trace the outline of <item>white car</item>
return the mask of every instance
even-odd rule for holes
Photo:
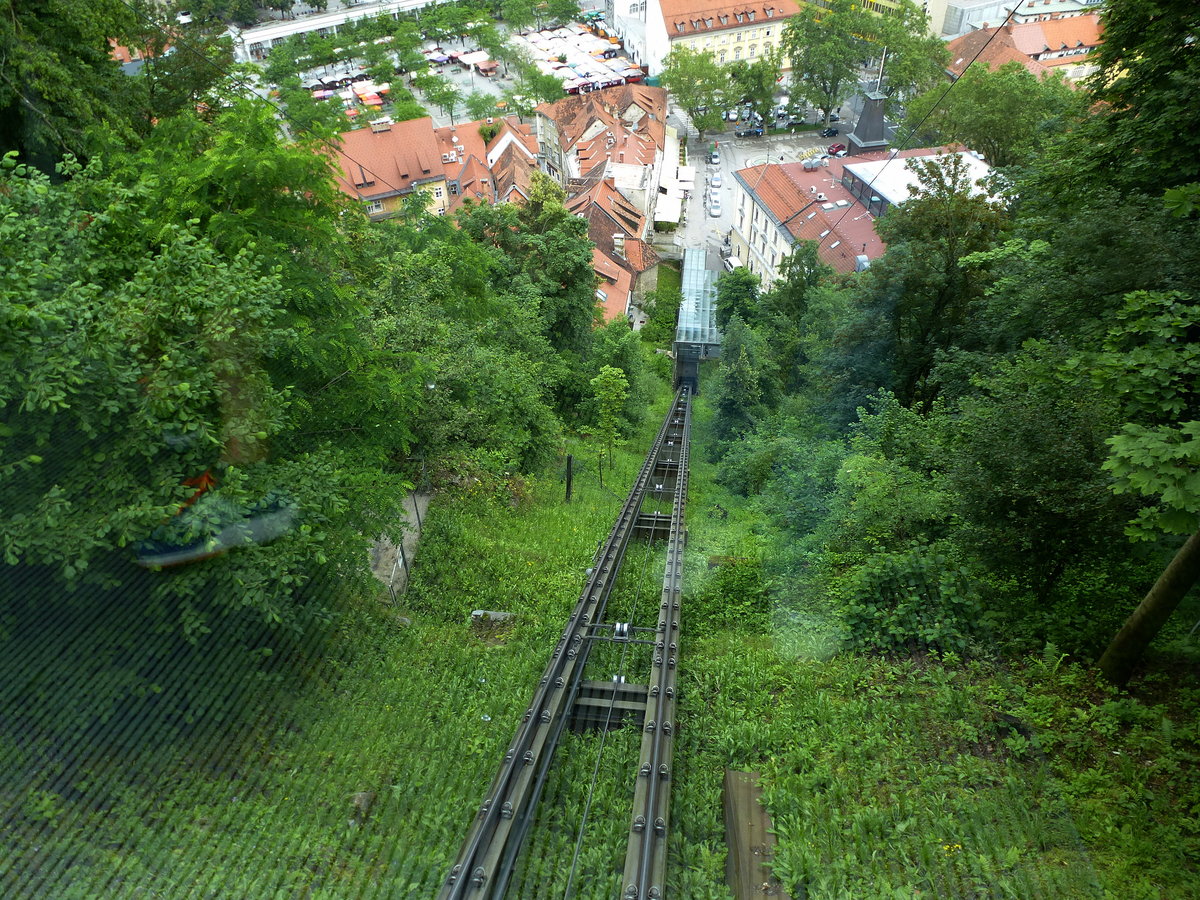
[[[718,172],[712,175],[710,183],[712,188],[717,188],[721,187],[722,183],[722,175]]]
[[[719,217],[722,212],[721,203],[719,197],[711,197],[709,201],[708,208],[709,215],[713,217]]]

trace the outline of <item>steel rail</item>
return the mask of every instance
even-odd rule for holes
[[[634,803],[622,883],[624,887],[620,900],[663,900],[666,892],[665,880],[670,818],[670,787],[674,740],[678,644],[686,527],[685,523],[690,439],[690,402],[685,388],[681,399],[682,427],[679,432],[678,476],[676,480],[658,625],[658,636],[651,674],[635,790]]]
[[[585,639],[588,628],[602,616],[651,479],[677,411],[681,390],[668,413],[608,537],[597,554],[584,589],[551,656],[523,718],[439,894],[440,900],[497,900],[502,897],[522,841],[528,829],[561,731],[574,701],[592,642]]]

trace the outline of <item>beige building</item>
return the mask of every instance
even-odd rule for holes
[[[815,242],[820,260],[842,274],[864,270],[887,249],[875,231],[875,221],[893,207],[901,205],[912,197],[909,188],[920,183],[915,172],[906,165],[909,158],[944,156],[954,151],[947,148],[925,148],[899,151],[879,151],[852,157],[815,159],[794,163],[753,165],[734,173],[734,226],[731,232],[731,266],[744,266],[760,277],[763,290],[769,290],[780,276],[780,265],[798,241]],[[992,171],[983,160],[968,151],[960,153],[975,186]]]
[[[623,40],[627,51],[635,62],[648,67],[649,75],[661,74],[664,59],[674,47],[685,46],[698,51],[711,50],[718,62],[752,61],[779,47],[784,21],[799,10],[796,0],[768,0],[731,2],[727,0],[608,0],[606,7],[607,30]]]

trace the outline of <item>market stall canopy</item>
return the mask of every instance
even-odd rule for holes
[[[682,215],[682,197],[667,195],[659,196],[655,204],[655,213],[654,218],[655,222],[672,223],[679,223]]]
[[[463,65],[474,66],[489,61],[489,53],[484,50],[459,55],[459,63]]]

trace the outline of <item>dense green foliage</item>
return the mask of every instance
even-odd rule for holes
[[[1049,76],[1040,80],[1019,63],[1014,61],[993,70],[980,63],[972,64],[948,93],[944,85],[938,85],[915,97],[907,106],[903,132],[907,146],[920,147],[951,143],[960,143],[982,154],[993,166],[1004,168],[1026,164],[1066,127],[1077,125],[1084,115],[1084,97],[1059,76]]]
[[[169,601],[161,616],[197,639],[222,608],[299,628],[311,615],[303,586],[329,567],[341,573],[345,593],[372,589],[362,561],[369,541],[384,529],[414,469],[410,460],[456,456],[488,471],[525,470],[557,452],[564,416],[577,427],[605,420],[614,437],[641,421],[646,349],[626,330],[609,332],[593,347],[595,296],[585,222],[565,212],[561,191],[543,178],[525,207],[468,208],[457,227],[417,210],[384,227],[369,225],[334,189],[329,153],[321,142],[283,143],[268,107],[232,97],[212,113],[183,112],[162,121],[144,141],[84,168],[67,158],[58,185],[9,156],[2,171],[3,264],[0,268],[0,402],[3,406],[0,524],[7,564],[51,566],[64,586],[119,583],[147,539],[204,553],[231,539],[245,548],[197,568],[164,573],[152,592]],[[637,395],[603,407],[592,401],[594,377],[606,367],[638,388]],[[252,534],[254,520],[275,509],[287,509],[287,532],[268,545]]]
[[[947,55],[943,42],[929,33],[926,12],[910,0],[902,0],[882,14],[850,0],[832,0],[822,5],[805,5],[785,23],[782,40],[783,53],[791,62],[791,94],[821,111],[827,124],[832,112],[857,85],[859,68],[864,61],[886,54],[887,81],[882,87],[885,93],[901,97],[925,90],[940,79]]]
[[[719,315],[729,324],[721,365],[709,380],[716,412],[711,433],[724,484],[757,500],[776,528],[774,598],[781,607],[842,609],[851,646],[896,650],[910,646],[949,646],[962,653],[972,640],[959,624],[982,624],[1014,647],[1036,647],[1049,638],[1082,658],[1096,658],[1178,545],[1168,536],[1193,534],[1200,523],[1197,465],[1197,219],[1164,211],[1161,197],[1132,191],[1122,166],[1092,175],[1085,193],[1066,204],[1054,202],[1094,153],[1074,131],[1056,140],[1028,128],[992,150],[998,162],[1021,163],[1008,183],[971,185],[957,158],[909,164],[921,179],[919,192],[876,224],[889,249],[866,274],[840,278],[816,269],[811,249],[798,248],[773,289],[759,296],[734,273],[718,280]],[[964,96],[936,107],[951,136],[966,139],[972,126],[956,110],[979,94],[1000,110],[1033,92],[1042,97],[1037,127],[1069,127],[1081,105],[1055,83],[1033,83],[1011,68],[963,78]],[[1106,96],[1135,104],[1137,75],[1108,60]],[[1079,129],[1091,143],[1120,140],[1125,119],[1114,112]],[[1150,235],[1163,252],[1149,265],[1139,238]],[[1135,41],[1127,34],[1112,60],[1129,58]],[[1170,66],[1184,79],[1194,61],[1187,55]],[[1170,183],[1194,181],[1195,161]]]
[[[170,91],[113,91],[98,38],[119,33],[116,5],[54,36],[46,31],[47,15],[20,3],[0,27],[0,46],[36,91],[0,91],[0,549],[0,754],[4,896],[433,896],[485,789],[648,439],[667,361],[649,347],[670,340],[680,276],[664,267],[646,332],[597,325],[590,244],[553,182],[537,178],[526,206],[468,206],[454,222],[424,214],[419,198],[388,223],[371,224],[334,189],[320,113],[285,141],[272,111],[174,68]],[[1200,518],[1199,217],[1173,189],[1197,184],[1193,42],[1173,29],[1195,15],[1181,3],[1116,0],[1094,95],[1110,105],[1065,134],[1006,139],[1013,181],[977,193],[956,161],[920,166],[923,190],[877,223],[890,249],[866,274],[835,275],[801,244],[768,292],[743,270],[719,280],[723,357],[705,373],[692,453],[669,892],[689,900],[725,899],[721,780],[726,766],[759,770],[779,841],[774,870],[794,897],[1115,896],[1161,900],[1200,895],[1196,593],[1146,598],[1170,617],[1123,690],[1104,682],[1093,663]],[[613,897],[638,729],[570,736],[532,847],[517,867],[520,896],[561,896],[572,871],[578,897]],[[366,567],[377,535],[400,536],[397,508],[413,484],[436,493],[406,593],[395,607]],[[415,27],[437,38],[490,40],[478,6],[444,4],[419,12]],[[615,597],[632,608],[659,588],[655,551],[636,548]],[[161,571],[147,554],[163,545],[216,557]],[[33,35],[82,50],[35,59],[17,45]],[[468,624],[477,607],[515,614],[496,630]],[[564,503],[563,457],[597,460],[577,467],[573,502]],[[597,650],[603,678],[624,669],[623,647]],[[235,16],[249,4],[208,0],[196,16]],[[591,835],[575,867],[572,856],[587,797]],[[1000,72],[990,90],[1028,92],[1031,85]]]

